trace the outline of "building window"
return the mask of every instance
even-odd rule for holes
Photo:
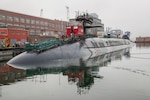
[[[31,24],[35,24],[35,20],[31,20]]]
[[[30,30],[30,32],[35,32],[35,30]]]
[[[20,26],[24,28],[25,28],[25,25],[21,24]]]
[[[52,23],[49,23],[49,27],[52,27]]]
[[[52,27],[55,27],[55,25],[56,24],[52,23]]]
[[[14,35],[14,32],[11,32],[12,35]]]
[[[19,24],[14,24],[14,26],[19,26]]]
[[[30,25],[26,25],[25,28],[28,29],[30,28]]]
[[[21,39],[21,43],[24,44],[25,44],[26,40],[27,39]]]
[[[0,22],[0,26],[5,26],[7,24],[5,23]]]
[[[10,39],[10,43],[11,45],[15,45],[17,41],[16,39]]]
[[[1,32],[0,34],[3,35],[5,35],[5,32]]]
[[[1,15],[0,13],[0,20],[5,20],[6,19],[5,15]]]
[[[44,27],[41,27],[41,29],[44,29]]]
[[[36,34],[39,35],[40,35],[40,30],[36,30]]]
[[[26,19],[26,23],[29,24],[30,24],[30,19]]]
[[[64,23],[63,27],[63,31],[66,30],[66,25]]]
[[[30,30],[30,35],[35,35],[35,30]]]
[[[16,32],[17,35],[21,34],[19,33],[21,32]]]
[[[19,18],[18,17],[14,17],[14,22],[19,22]]]
[[[55,28],[58,28],[58,24],[55,24]]]
[[[48,30],[48,27],[45,27],[46,30]]]
[[[39,23],[42,25],[44,25],[44,22],[42,21]]]
[[[31,28],[35,28],[35,26],[31,26]]]
[[[25,19],[24,18],[20,18],[20,22],[23,23],[25,23]]]
[[[14,24],[10,23],[8,23],[6,24],[12,26]]]
[[[54,36],[54,31],[51,31],[50,34],[50,36]]]
[[[25,35],[25,32],[22,32],[22,35]]]
[[[39,24],[39,22],[40,21],[36,20],[36,24]]]
[[[40,29],[39,25],[38,27],[37,25],[36,28]]]
[[[48,24],[49,23],[45,22],[45,26],[48,26]]]
[[[11,16],[7,16],[7,21],[13,22],[11,21],[13,21],[13,17]]]

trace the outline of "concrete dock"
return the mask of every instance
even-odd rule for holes
[[[0,48],[0,61],[6,61],[21,53],[26,50],[23,48],[17,47],[13,48],[15,47],[11,48]]]

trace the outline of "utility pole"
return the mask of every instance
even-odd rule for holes
[[[40,13],[40,17],[44,16],[43,15],[43,9],[41,9]]]
[[[67,12],[67,19],[69,22],[69,8],[70,7],[66,6]]]

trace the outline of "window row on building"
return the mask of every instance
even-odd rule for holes
[[[26,35],[26,32],[11,32],[11,35]],[[0,37],[2,35],[3,36],[7,36],[7,33],[3,32],[0,32]]]
[[[56,28],[62,31],[64,31],[66,28],[66,26],[56,25],[58,26],[54,28],[50,28],[46,26],[41,26],[33,25],[19,24],[8,23],[4,22],[0,22],[0,26],[7,26],[5,25],[17,26],[24,27],[26,29],[35,29],[48,30],[56,29]]]
[[[23,14],[18,13],[14,12],[7,11],[5,10],[1,10],[0,8],[0,26],[18,26],[23,28],[27,30],[29,30],[29,35],[39,35],[43,33],[50,33],[48,34],[53,33],[57,34],[62,33],[63,35],[66,31],[66,27],[68,24],[68,22],[59,20],[53,20],[39,17]]]
[[[44,21],[46,22],[37,20],[27,18],[23,18],[14,16],[11,16],[7,15],[9,16],[2,14],[0,14],[0,21],[14,22],[17,23],[23,23],[27,24],[38,25],[52,27],[61,27],[62,24],[63,26],[63,22],[60,21],[59,23],[49,22],[48,22]]]
[[[67,25],[62,23],[64,22],[59,23],[47,22],[46,22],[35,20],[26,19],[22,18],[19,19],[18,17],[14,17],[14,20],[11,16],[7,16],[7,17],[7,19],[5,19],[6,16],[4,17],[5,16],[0,14],[0,22],[1,20],[0,25],[12,25],[25,27],[38,28],[42,27],[45,28],[43,27],[50,28],[57,28],[63,30],[65,30],[66,26]]]

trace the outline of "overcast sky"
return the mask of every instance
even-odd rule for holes
[[[75,17],[75,13],[76,11],[92,13],[97,13],[99,17],[102,21],[102,24],[103,22],[106,29],[106,27],[110,27],[113,29],[121,29],[124,31],[129,31],[133,34],[130,35],[134,38],[140,36],[150,36],[150,0],[0,0],[0,9],[2,9],[21,13],[36,16],[40,16],[40,10],[43,9],[43,15],[41,15],[45,18],[63,20],[67,21],[67,11],[66,6],[70,7],[69,8],[69,17],[71,18]]]

